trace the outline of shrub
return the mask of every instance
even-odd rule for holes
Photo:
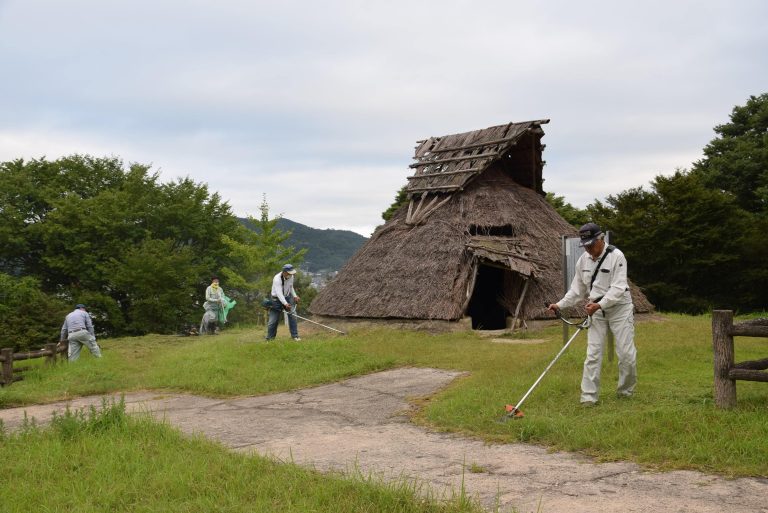
[[[63,320],[69,308],[63,301],[42,292],[38,281],[30,277],[24,277],[20,278],[0,273],[0,318],[3,322],[3,331],[8,338],[2,341],[2,347],[13,347],[15,351],[22,351],[39,348],[45,344],[58,341],[58,337]]]

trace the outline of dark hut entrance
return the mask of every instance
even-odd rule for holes
[[[507,329],[507,317],[513,317],[513,326],[520,318],[521,308],[526,300],[526,292],[530,281],[535,275],[536,267],[524,240],[515,237],[499,235],[473,235],[465,245],[477,261],[474,287],[466,312],[472,319],[472,329],[488,330]],[[492,228],[484,231],[495,233]]]
[[[474,287],[467,311],[472,320],[472,328],[478,330],[497,330],[506,328],[507,309],[499,302],[503,296],[503,289],[505,281],[505,269],[479,264]]]

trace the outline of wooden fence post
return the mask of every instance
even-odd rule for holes
[[[729,372],[734,364],[734,341],[731,332],[733,324],[733,312],[729,310],[713,310],[712,325],[714,360],[714,397],[716,406],[725,409],[730,409],[736,406],[736,381],[729,378]]]
[[[46,364],[52,365],[56,363],[57,357],[57,343],[49,343],[45,345],[45,350],[51,352],[46,357]]]
[[[9,385],[13,383],[13,348],[0,348],[0,354],[3,360],[2,363],[2,381],[4,385]]]

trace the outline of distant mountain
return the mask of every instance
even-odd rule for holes
[[[277,223],[277,228],[282,231],[288,231],[292,232],[286,243],[296,249],[307,249],[301,268],[314,273],[322,271],[339,271],[353,254],[367,241],[366,237],[351,231],[345,230],[312,228],[285,218],[280,218]],[[240,219],[247,226],[247,219]]]

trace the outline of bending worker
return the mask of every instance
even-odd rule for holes
[[[618,249],[605,243],[603,232],[596,223],[587,223],[579,229],[580,244],[586,251],[576,263],[576,273],[568,291],[560,301],[549,305],[548,309],[556,313],[561,309],[575,305],[581,301],[587,300],[585,308],[591,320],[588,336],[587,352],[583,370],[580,402],[585,405],[593,405],[597,403],[599,395],[601,367],[604,347],[608,329],[614,334],[619,370],[617,393],[619,397],[630,397],[633,393],[637,382],[636,359],[636,348],[634,344],[634,309],[627,279],[627,263],[624,254]]]
[[[102,356],[100,348],[97,344],[93,325],[91,317],[86,310],[86,306],[82,304],[77,304],[74,310],[66,316],[60,334],[60,344],[68,340],[68,361],[74,361],[78,359],[83,345],[87,346],[94,357],[100,358]]]
[[[285,264],[280,272],[275,275],[272,282],[271,297],[272,305],[269,309],[266,340],[271,340],[276,337],[278,321],[282,311],[289,312],[288,316],[288,323],[291,336],[296,342],[300,340],[295,316],[291,314],[295,306],[300,300],[294,289],[294,277],[296,271],[292,264]]]

